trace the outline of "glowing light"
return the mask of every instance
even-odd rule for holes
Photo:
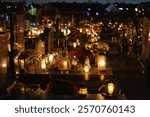
[[[119,10],[123,10],[123,8],[118,8]]]
[[[113,83],[109,83],[108,86],[108,94],[111,95],[114,93],[114,89],[115,87]]]
[[[105,65],[105,61],[103,60],[102,59],[99,63],[100,66],[104,66]]]
[[[53,54],[50,54],[49,57],[49,62],[52,62],[54,58]]]
[[[73,44],[73,45],[74,50],[77,46],[77,43],[75,41]]]
[[[96,15],[99,15],[98,11],[97,13],[96,11]]]
[[[100,76],[100,80],[103,81],[105,77],[102,73]]]
[[[88,11],[92,10],[90,9],[92,8],[88,8]]]
[[[101,71],[105,71],[106,69],[106,57],[102,55],[99,55],[98,58],[98,70]]]
[[[138,8],[135,8],[136,13],[138,10]]]
[[[66,70],[68,69],[68,65],[67,61],[64,60],[63,63],[63,69]]]
[[[84,70],[86,73],[89,72],[89,66],[85,66],[84,69]]]
[[[46,66],[45,59],[42,59],[41,63],[41,67],[44,71],[46,68]]]
[[[5,62],[3,62],[2,65],[3,68],[6,68],[7,67],[7,63]]]
[[[149,30],[148,41],[150,41],[150,28]]]
[[[126,8],[126,10],[129,10],[129,8]]]

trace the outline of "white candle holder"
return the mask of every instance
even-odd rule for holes
[[[46,73],[47,69],[47,67],[45,59],[42,59],[41,62],[41,68],[43,73]]]
[[[79,93],[78,91],[79,95],[87,96],[86,95],[88,94],[88,90],[86,84],[84,82],[79,89]]]
[[[67,73],[68,74],[71,67],[71,64],[69,59],[63,59],[60,64],[59,68],[62,74],[63,73]]]
[[[106,71],[106,56],[102,55],[99,55],[98,58],[98,71]]]
[[[103,74],[100,75],[100,80],[103,81],[104,81],[105,77],[105,75]]]
[[[53,54],[49,54],[49,62],[52,63],[53,63],[54,59],[54,55]]]
[[[108,95],[111,96],[115,93],[114,92],[115,87],[114,83],[108,83],[107,87],[108,89]]]
[[[85,73],[88,73],[90,69],[89,66],[85,66],[84,69]]]

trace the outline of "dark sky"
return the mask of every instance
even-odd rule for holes
[[[61,1],[70,2],[81,2],[79,3],[91,1],[93,2],[104,3],[104,4],[107,3],[120,2],[121,3],[125,2],[126,3],[135,3],[146,2],[146,1],[150,2],[150,0],[25,0],[30,3],[32,2],[39,3],[53,2],[58,2],[56,1],[63,2]],[[26,1],[24,0],[2,0],[5,1],[15,1],[13,2],[20,1]]]

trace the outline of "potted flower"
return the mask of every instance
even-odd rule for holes
[[[35,56],[32,56],[28,58],[27,61],[27,73],[32,74],[36,72],[38,68],[39,64],[39,60],[41,60],[39,58]]]

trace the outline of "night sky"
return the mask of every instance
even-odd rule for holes
[[[30,3],[32,2],[39,3],[53,2],[57,2],[57,1],[61,2],[65,1],[66,2],[80,2],[80,3],[84,2],[88,2],[88,1],[101,3],[105,4],[106,3],[114,3],[115,2],[124,3],[122,2],[127,3],[134,3],[147,2],[147,1],[150,2],[150,0],[25,0]],[[2,0],[5,1],[15,1],[13,2],[20,1],[26,1],[24,0]]]

